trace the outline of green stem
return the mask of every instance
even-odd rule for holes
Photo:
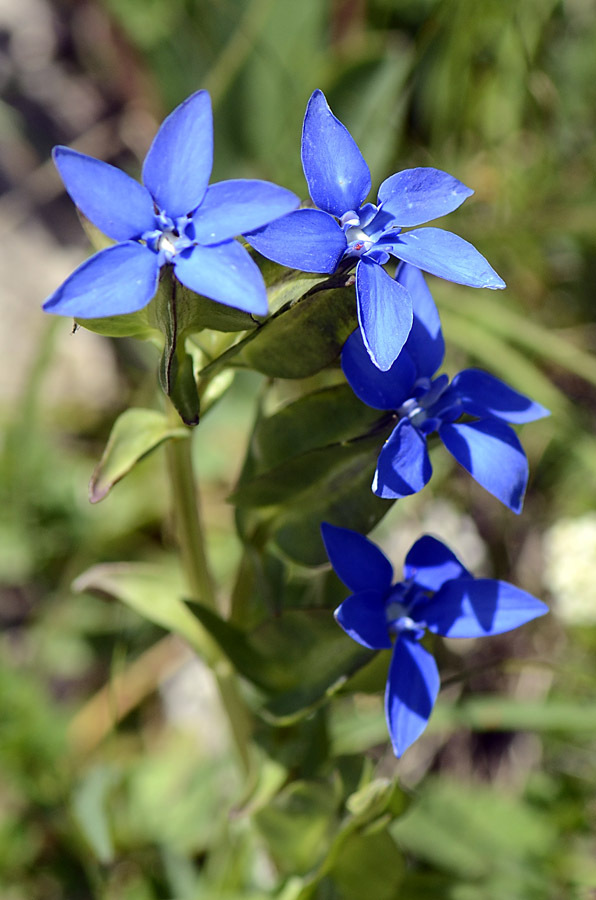
[[[166,449],[176,527],[183,567],[191,594],[212,611],[217,612],[216,592],[207,557],[199,503],[199,496],[191,455],[191,440],[167,441]],[[251,762],[249,750],[252,729],[251,718],[241,698],[235,673],[229,661],[207,634],[206,645],[209,649],[208,661],[214,673],[222,702],[227,715],[233,740],[239,758],[246,775],[251,773]],[[179,425],[176,411],[172,408],[172,413]]]

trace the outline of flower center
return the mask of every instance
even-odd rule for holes
[[[397,414],[401,417],[407,417],[414,426],[420,428],[426,425],[429,433],[437,427],[442,418],[442,413],[446,411],[439,402],[448,385],[448,375],[442,375],[433,380],[429,378],[421,378],[414,384],[414,396],[406,400],[397,410]]]
[[[193,245],[193,233],[192,222],[188,216],[179,217],[174,221],[163,211],[156,213],[155,220],[156,228],[144,233],[141,238],[151,250],[158,254],[160,266],[171,262],[176,255]]]

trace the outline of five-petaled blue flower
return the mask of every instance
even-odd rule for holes
[[[387,371],[381,371],[371,362],[358,329],[349,337],[342,351],[342,367],[349,384],[360,399],[370,407],[394,411],[400,419],[380,451],[372,491],[384,498],[398,499],[419,492],[430,479],[432,472],[427,446],[427,436],[436,431],[447,449],[478,483],[518,514],[521,509],[528,476],[527,459],[517,436],[507,423],[526,423],[549,415],[548,410],[511,388],[494,376],[476,369],[464,369],[450,382],[446,374],[432,378],[444,359],[444,345],[438,313],[423,275],[417,268],[402,263],[396,276],[396,281],[408,291],[413,303],[413,326],[399,357]],[[473,421],[455,422],[464,414],[474,417]]]
[[[395,360],[408,335],[412,321],[411,301],[404,286],[390,277],[382,267],[391,255],[439,277],[473,287],[504,288],[505,284],[481,254],[468,242],[448,231],[432,227],[401,233],[402,228],[423,224],[455,210],[474,192],[452,176],[433,168],[414,168],[394,174],[381,184],[376,205],[364,202],[371,188],[370,172],[353,138],[331,111],[322,92],[317,89],[307,104],[302,137],[302,163],[311,198],[318,209],[300,209],[244,237],[257,251],[276,262],[305,271],[328,273],[355,265],[358,317],[365,345],[375,365],[385,372]]]
[[[335,619],[351,638],[369,649],[393,649],[385,695],[386,718],[395,754],[400,757],[425,729],[441,685],[434,657],[419,642],[426,631],[450,638],[473,638],[504,633],[546,613],[548,607],[525,591],[501,580],[473,578],[448,547],[434,537],[425,534],[414,544],[406,556],[403,581],[392,586],[393,571],[391,564],[379,548],[364,536],[351,530],[323,523],[322,534],[329,559],[338,576],[353,593],[335,611]]]
[[[156,292],[160,269],[166,263],[172,264],[178,280],[193,291],[230,306],[263,316],[267,311],[266,289],[258,268],[246,250],[233,238],[245,231],[261,226],[297,207],[299,200],[292,192],[260,180],[230,180],[207,186],[212,169],[213,141],[211,103],[207,91],[199,91],[189,97],[165,119],[153,141],[143,165],[141,185],[119,169],[65,147],[57,146],[52,155],[70,196],[86,217],[117,243],[86,260],[46,301],[43,308],[48,312],[79,317],[102,317],[134,312],[145,306]]]

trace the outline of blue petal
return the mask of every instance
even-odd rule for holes
[[[182,283],[191,290],[223,304],[259,315],[266,315],[268,309],[266,289],[260,271],[246,250],[237,241],[230,241],[211,247],[196,245],[174,257],[175,274]]]
[[[105,234],[116,241],[124,241],[139,237],[145,232],[155,228],[155,219],[152,199],[147,189],[120,170],[106,163],[62,146],[56,146],[52,155],[70,197],[83,214]]]
[[[439,434],[446,447],[455,458],[472,476],[481,485],[516,513],[521,511],[528,475],[528,463],[522,447],[517,437],[511,428],[498,420],[485,419],[477,422],[462,424],[448,424],[440,426]]]
[[[381,550],[370,540],[358,532],[322,522],[321,531],[327,554],[336,573],[348,588],[355,593],[372,590],[383,593],[390,589],[393,573],[392,565]]]
[[[440,685],[439,673],[434,658],[414,639],[402,634],[396,641],[389,669],[385,698],[385,713],[395,756],[400,757],[425,729],[436,700]]]
[[[400,421],[383,447],[379,456],[372,487],[374,494],[387,499],[399,499],[418,492],[427,484],[431,477],[432,471],[425,438],[419,430],[412,425],[408,419],[404,418]]]
[[[438,228],[428,227],[401,234],[387,247],[396,257],[434,275],[456,283],[482,288],[503,289],[506,285],[482,255],[469,243],[453,233]]]
[[[424,535],[413,545],[406,557],[404,568],[404,581],[414,580],[415,584],[427,590],[437,591],[446,582],[469,574],[465,568],[452,551],[441,541],[429,535]]]
[[[163,122],[152,143],[143,165],[143,181],[159,208],[173,219],[193,212],[203,198],[212,169],[213,139],[211,104],[209,94],[203,90],[193,94],[175,109]]]
[[[548,612],[548,607],[528,593],[506,582],[489,579],[475,579],[468,577],[447,582],[435,596],[416,606],[416,614],[424,620],[429,630],[446,637],[471,638],[500,634],[513,629]]]
[[[357,210],[370,191],[371,182],[369,169],[354,140],[346,128],[332,113],[321,90],[315,90],[307,105],[302,134],[302,163],[311,198],[320,209],[339,217],[349,210]]]
[[[209,187],[200,206],[193,215],[196,239],[199,243],[209,245],[230,239],[245,232],[259,228],[295,209],[299,204],[298,196],[289,191],[267,181],[238,179],[217,183]]]
[[[347,247],[346,237],[342,229],[330,215],[319,210],[309,209],[300,209],[290,214],[244,236],[248,243],[265,257],[286,266],[308,272],[330,273],[334,272]]]
[[[403,286],[388,275],[378,263],[364,257],[359,260],[356,271],[356,288],[359,322],[362,332],[364,343],[373,362],[380,370],[387,371],[397,358],[404,345],[411,330],[413,318],[411,297]]]
[[[389,649],[392,645],[389,635],[385,612],[386,608],[386,602],[384,594],[371,590],[360,592],[349,597],[335,610],[334,615],[337,622],[351,638],[369,649]]]
[[[406,349],[415,363],[419,377],[431,377],[443,362],[445,347],[439,314],[422,272],[417,268],[406,263],[401,263],[395,278],[409,293],[412,301],[413,323],[406,345]]]
[[[410,397],[417,374],[416,369],[407,351],[404,348],[388,371],[382,371],[373,363],[365,346],[360,329],[356,329],[343,346],[341,358],[342,368],[346,378],[355,394],[367,405],[373,408],[384,410],[397,410],[404,401]]]
[[[400,171],[382,182],[378,195],[379,203],[383,205],[383,210],[390,213],[394,216],[396,224],[402,227],[409,227],[419,225],[449,213],[458,208],[474,191],[450,175],[440,170],[428,167],[421,167]]]
[[[450,385],[461,401],[464,411],[481,418],[489,415],[513,423],[523,423],[532,421],[550,415],[548,410],[512,388],[493,375],[477,369],[467,369],[457,374]]]
[[[43,308],[47,312],[80,318],[96,318],[130,313],[139,310],[149,303],[157,289],[159,269],[157,255],[143,245],[133,241],[117,244],[99,252],[86,261],[45,301]]]

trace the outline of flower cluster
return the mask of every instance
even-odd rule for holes
[[[426,632],[453,638],[474,638],[506,632],[546,613],[548,607],[528,593],[500,580],[474,578],[446,545],[432,536],[424,535],[412,546],[405,559],[404,580],[392,585],[393,570],[390,562],[378,547],[359,533],[324,523],[322,533],[328,556],[338,576],[353,593],[335,611],[336,620],[351,638],[366,647],[376,650],[393,648],[385,695],[385,713],[394,751],[398,758],[415,741],[426,727],[439,690],[440,680],[435,660],[420,642]]]
[[[261,273],[249,251],[236,238],[241,235],[256,252],[277,263],[307,272],[348,274],[354,268],[358,326],[342,350],[342,371],[356,395],[367,405],[391,415],[397,423],[379,454],[372,490],[382,498],[399,499],[423,489],[432,474],[426,441],[433,432],[478,483],[515,512],[520,512],[528,476],[527,458],[511,425],[529,422],[549,414],[544,408],[487,373],[467,368],[452,379],[438,373],[445,350],[439,317],[422,271],[467,286],[501,289],[505,284],[474,246],[447,230],[419,226],[454,211],[474,192],[449,174],[433,168],[413,168],[394,174],[381,184],[375,204],[367,200],[371,187],[370,171],[353,138],[331,111],[322,92],[315,91],[308,102],[302,133],[302,163],[313,207],[298,209],[299,199],[288,190],[261,180],[231,180],[209,185],[213,151],[211,105],[207,91],[197,91],[172,112],[158,130],[143,165],[141,185],[115,167],[62,146],[54,149],[54,160],[68,192],[80,211],[115,243],[84,262],[43,304],[48,312],[88,319],[137,312],[153,299],[164,265],[189,291],[258,316],[267,314],[267,294]],[[364,536],[348,529],[322,524],[323,542],[335,571],[352,593],[334,612],[338,623],[354,640],[371,649],[393,649],[386,690],[386,717],[395,753],[399,757],[425,729],[440,686],[436,662],[420,641],[427,632],[449,637],[475,637],[500,634],[545,613],[546,607],[532,596],[504,581],[474,578],[444,544],[426,534],[413,545],[406,558],[403,581],[393,585],[392,566],[382,552]],[[393,257],[399,261],[395,278],[383,268]]]

